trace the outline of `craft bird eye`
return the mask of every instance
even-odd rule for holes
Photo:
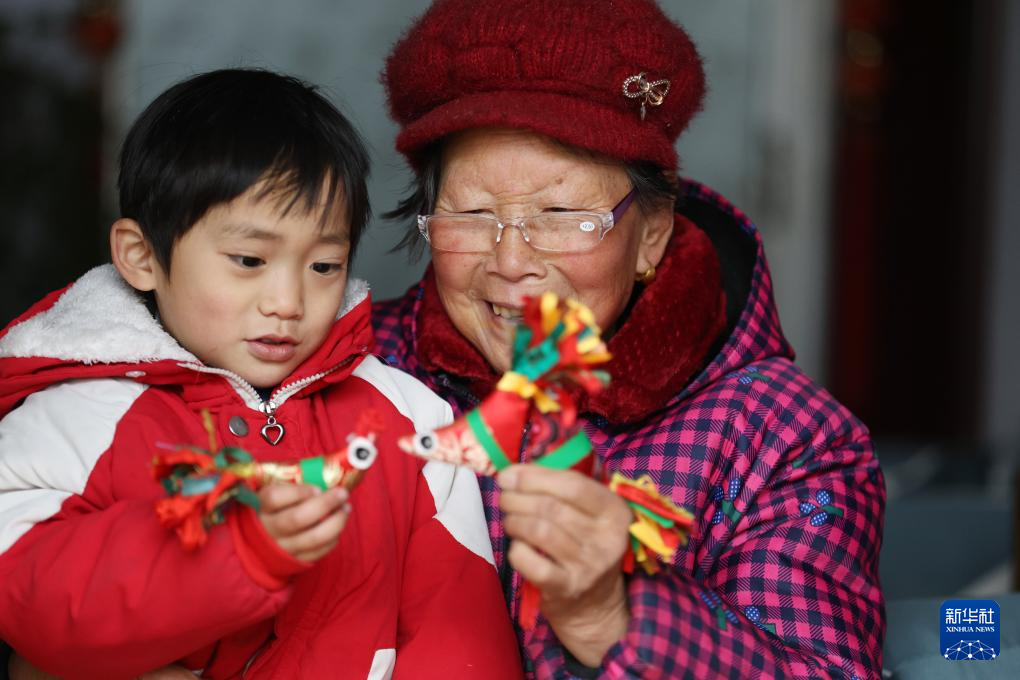
[[[418,433],[415,435],[414,442],[415,452],[420,455],[425,455],[433,452],[436,446],[436,438],[434,433],[430,431],[428,432]]]
[[[348,447],[348,460],[354,468],[362,470],[369,468],[377,457],[377,449],[373,442],[367,438],[363,437],[355,437],[350,440]]]

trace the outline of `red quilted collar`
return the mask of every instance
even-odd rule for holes
[[[725,326],[725,296],[721,284],[718,258],[709,238],[689,220],[677,214],[671,240],[654,281],[640,292],[625,320],[607,342],[613,358],[606,367],[612,377],[610,387],[581,405],[583,410],[602,416],[615,423],[634,422],[663,407],[705,365],[707,353]],[[418,331],[417,352],[422,365],[431,372],[442,371],[468,380],[471,389],[479,398],[491,391],[498,377],[478,350],[454,327],[440,301],[431,267],[424,278],[424,293],[417,320]]]

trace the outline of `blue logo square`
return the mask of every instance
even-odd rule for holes
[[[1000,607],[994,600],[949,600],[942,603],[941,610],[941,655],[947,660],[994,660],[1000,652]]]

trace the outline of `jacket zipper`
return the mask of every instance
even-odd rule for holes
[[[323,371],[292,382],[277,389],[267,400],[263,400],[256,389],[238,374],[228,370],[192,363],[181,363],[180,366],[203,373],[220,375],[227,379],[242,396],[247,406],[262,413],[267,419],[261,431],[264,438],[273,445],[277,444],[286,432],[275,416],[277,410],[292,396],[301,390],[337,370],[351,363],[360,354],[356,354]],[[279,436],[271,440],[266,432],[278,427]]]

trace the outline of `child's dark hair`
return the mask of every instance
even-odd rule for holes
[[[343,198],[350,227],[350,258],[370,214],[366,180],[370,167],[364,143],[347,119],[312,86],[298,79],[258,69],[223,69],[191,77],[167,89],[146,108],[130,129],[121,152],[118,184],[121,216],[137,220],[164,270],[169,273],[172,247],[209,209],[237,198],[261,180],[266,180],[265,194],[283,191],[292,195],[282,210],[324,208],[324,221],[334,214],[336,200]]]

